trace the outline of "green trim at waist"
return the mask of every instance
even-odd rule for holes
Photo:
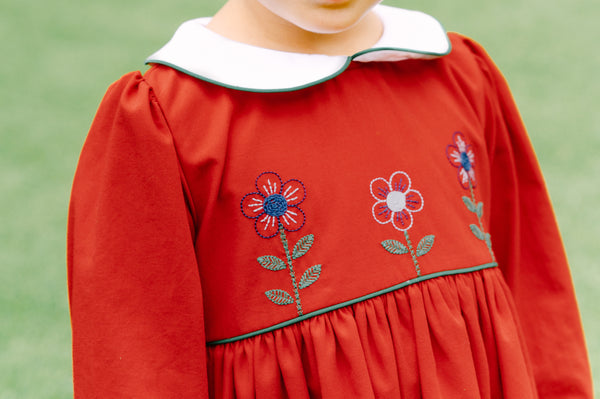
[[[387,294],[410,285],[439,277],[453,275],[470,273],[490,268],[497,267],[497,263],[493,262],[473,267],[446,271],[425,275],[412,279],[406,281],[388,288],[363,296],[347,301],[311,312],[287,321],[265,328],[231,338],[207,342],[207,346],[212,346],[231,343],[256,336],[292,325],[316,316],[326,313],[383,295]]]

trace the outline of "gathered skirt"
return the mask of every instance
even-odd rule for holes
[[[321,398],[331,399],[410,398],[438,399],[459,398],[515,398],[522,399],[537,398],[535,385],[511,295],[498,267],[470,273],[438,277],[299,322],[277,330],[234,342],[208,347],[209,388],[212,398],[283,398],[298,399]]]

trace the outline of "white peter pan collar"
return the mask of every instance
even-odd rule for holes
[[[379,5],[373,9],[383,22],[384,30],[382,37],[374,46],[351,56],[335,56],[286,52],[257,47],[228,39],[215,33],[206,27],[211,18],[200,18],[188,21],[182,24],[168,43],[146,60],[146,64],[163,64],[200,79],[223,86],[244,91],[271,92],[291,91],[314,85],[330,79],[342,73],[352,61],[364,62],[381,61],[399,61],[409,59],[424,59],[440,57],[450,53],[451,45],[445,30],[437,20],[424,13]]]

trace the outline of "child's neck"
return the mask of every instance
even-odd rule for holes
[[[217,33],[232,40],[260,47],[281,51],[311,54],[342,55],[352,55],[360,51],[371,47],[378,41],[383,31],[383,24],[372,11],[355,25],[348,29],[338,33],[317,33],[305,30],[274,14],[262,6],[250,7],[246,1],[229,0],[225,5],[212,19],[207,27]]]

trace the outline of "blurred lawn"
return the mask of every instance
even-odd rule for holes
[[[171,1],[145,0],[86,2],[71,0],[50,0],[43,2],[4,0],[0,9],[0,49],[4,59],[0,66],[0,288],[0,399],[67,398],[72,396],[70,369],[70,338],[64,260],[66,212],[70,185],[78,154],[97,106],[107,86],[127,71],[143,68],[143,60],[169,38],[180,22],[195,16],[209,15],[217,9],[219,0],[175,0]],[[597,40],[600,35],[596,23],[600,16],[600,4],[595,0],[520,1],[484,2],[461,0],[388,0],[387,4],[424,10],[438,17],[448,29],[468,34],[483,43],[508,78],[533,140],[548,182],[571,262],[595,372],[596,392],[600,383],[600,289],[600,246],[597,242],[600,235],[599,185],[600,163],[600,81],[597,74],[600,68]]]

